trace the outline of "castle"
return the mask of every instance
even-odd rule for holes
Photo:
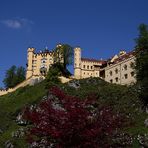
[[[75,49],[74,47],[74,78],[79,79],[87,78],[88,77],[99,77],[103,79],[108,82],[113,83],[120,84],[122,85],[134,83],[136,81],[135,76],[135,74],[133,68],[135,61],[135,52],[133,51],[127,53],[123,50],[109,59],[105,60],[98,60],[94,59],[82,58],[81,49],[80,47],[76,47]],[[55,62],[54,59],[54,51],[45,50],[38,53],[35,53],[35,48],[28,48],[28,65],[26,73],[26,79],[37,76],[37,77],[44,76],[45,76],[50,66]],[[63,61],[62,56],[60,60],[62,63]],[[57,47],[62,45],[58,44]]]
[[[118,53],[120,54],[115,55],[111,58],[106,60],[99,60],[86,58],[82,58],[81,55],[81,49],[80,47],[76,47],[75,49],[74,47],[74,74],[73,78],[77,79],[81,79],[91,77],[99,77],[104,80],[108,82],[113,83],[124,85],[128,85],[136,82],[135,74],[133,68],[135,61],[135,52],[133,51],[127,53],[123,50]],[[36,80],[38,82],[42,79],[44,79],[51,65],[55,63],[56,62],[54,56],[55,51],[50,51],[46,49],[37,53],[35,52],[35,48],[28,48],[27,53],[27,61],[26,80],[14,88],[13,88],[6,90],[2,90],[0,91],[0,95],[3,95],[14,91],[20,87],[23,87],[27,85],[34,84]],[[63,77],[62,76],[61,80],[63,83],[67,82],[72,79],[67,79]],[[59,56],[59,60],[62,64],[63,58],[60,54]],[[61,46],[62,45],[58,44],[57,47]]]
[[[99,77],[103,79],[108,82],[113,83],[119,84],[123,85],[128,84],[128,85],[133,83],[136,82],[134,70],[133,69],[135,61],[135,53],[134,51],[127,53],[124,50],[120,51],[118,55],[114,55],[112,58],[105,60],[100,60],[84,58],[81,57],[81,47],[80,49],[79,47],[74,49],[74,77],[78,79],[81,79],[89,77]]]
[[[27,66],[26,75],[26,79],[33,77],[36,77],[45,76],[51,65],[55,63],[54,53],[55,53],[54,51],[50,51],[47,49],[43,50],[38,53],[35,52],[35,48],[28,48],[27,57]],[[60,56],[59,56],[61,64],[63,62],[63,58]],[[56,47],[62,46],[59,44]]]

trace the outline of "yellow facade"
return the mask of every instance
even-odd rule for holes
[[[134,52],[128,53],[127,53],[124,51],[120,51],[118,55],[113,56],[110,60],[101,60],[82,58],[81,55],[81,48],[75,48],[74,51],[74,77],[78,79],[81,79],[89,77],[99,77],[103,79],[108,82],[113,83],[124,85],[127,84],[131,84],[136,82],[135,74],[133,68],[134,62],[135,64],[135,59]]]
[[[27,62],[28,60],[27,64],[26,79],[27,79],[33,76],[45,76],[47,72],[48,71],[50,66],[54,63],[54,51],[50,51],[46,49],[43,51],[41,51],[38,53],[35,52],[35,48],[28,48],[28,53]]]
[[[105,69],[105,79],[107,82],[119,84],[123,85],[135,83],[136,82],[135,73],[133,67],[135,63],[135,57],[132,51],[132,54],[127,53],[127,54],[125,53],[124,55],[120,55],[113,60],[111,61],[113,62],[109,63]],[[128,54],[128,58],[127,56]]]
[[[82,58],[81,55],[81,48],[74,48],[74,77],[77,79],[81,79],[89,77],[102,77],[102,75],[100,73],[101,68],[104,66],[104,61],[102,60],[98,60],[92,59]]]

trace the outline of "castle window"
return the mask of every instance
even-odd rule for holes
[[[85,71],[84,74],[85,76]]]
[[[91,66],[91,69],[93,69],[93,66]]]
[[[46,63],[47,58],[46,60],[46,58],[42,58],[41,61],[41,63]]]
[[[124,78],[127,79],[128,78],[128,74],[124,74]]]
[[[88,64],[87,69],[89,69],[89,65]]]
[[[112,76],[112,71],[108,72],[110,73],[110,76]]]
[[[113,83],[113,80],[111,78],[110,83]]]
[[[134,76],[134,72],[132,71],[131,73],[131,77],[133,77]]]
[[[116,82],[118,82],[118,77],[115,78]]]
[[[83,65],[83,68],[85,68],[85,65]]]
[[[124,68],[124,70],[127,70],[127,65],[125,63]]]
[[[117,75],[118,73],[118,69],[116,67],[115,72]]]
[[[132,68],[134,68],[134,63],[132,61],[130,64],[131,69]]]

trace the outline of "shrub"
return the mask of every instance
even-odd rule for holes
[[[28,132],[28,140],[30,144],[31,142],[32,147],[41,147],[41,145],[53,147],[69,148],[72,147],[78,148],[85,147],[93,147],[91,148],[106,147],[113,146],[112,138],[113,136],[123,124],[123,119],[117,114],[113,114],[111,107],[103,107],[99,108],[96,102],[95,98],[90,98],[92,97],[87,98],[83,101],[79,98],[66,95],[65,93],[56,87],[50,88],[50,91],[47,100],[44,100],[38,105],[34,108],[26,108],[25,115],[24,117],[32,123],[32,128]]]

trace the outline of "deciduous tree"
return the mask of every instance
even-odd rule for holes
[[[22,66],[18,67],[17,67],[14,65],[10,67],[6,72],[5,77],[3,81],[4,84],[6,88],[12,88],[16,86],[18,84],[24,80],[25,80],[25,70]]]
[[[65,67],[69,65],[72,64],[73,58],[73,49],[70,45],[66,44],[61,44],[57,46],[55,50],[54,58],[55,62],[61,62],[62,60],[64,68],[65,69],[67,68]]]
[[[104,107],[98,108],[95,98],[88,98],[84,100],[80,99],[81,98],[74,97],[67,95],[57,87],[52,87],[54,88],[50,89],[49,95],[47,100],[43,100],[39,105],[33,108],[26,108],[25,115],[24,117],[32,123],[32,127],[29,131],[28,135],[28,139],[32,146],[36,147],[45,146],[61,148],[82,148],[82,147],[86,148],[91,147],[91,148],[106,147],[113,146],[113,134],[117,133],[118,129],[122,127],[124,119],[119,114],[115,114],[110,107]]]

